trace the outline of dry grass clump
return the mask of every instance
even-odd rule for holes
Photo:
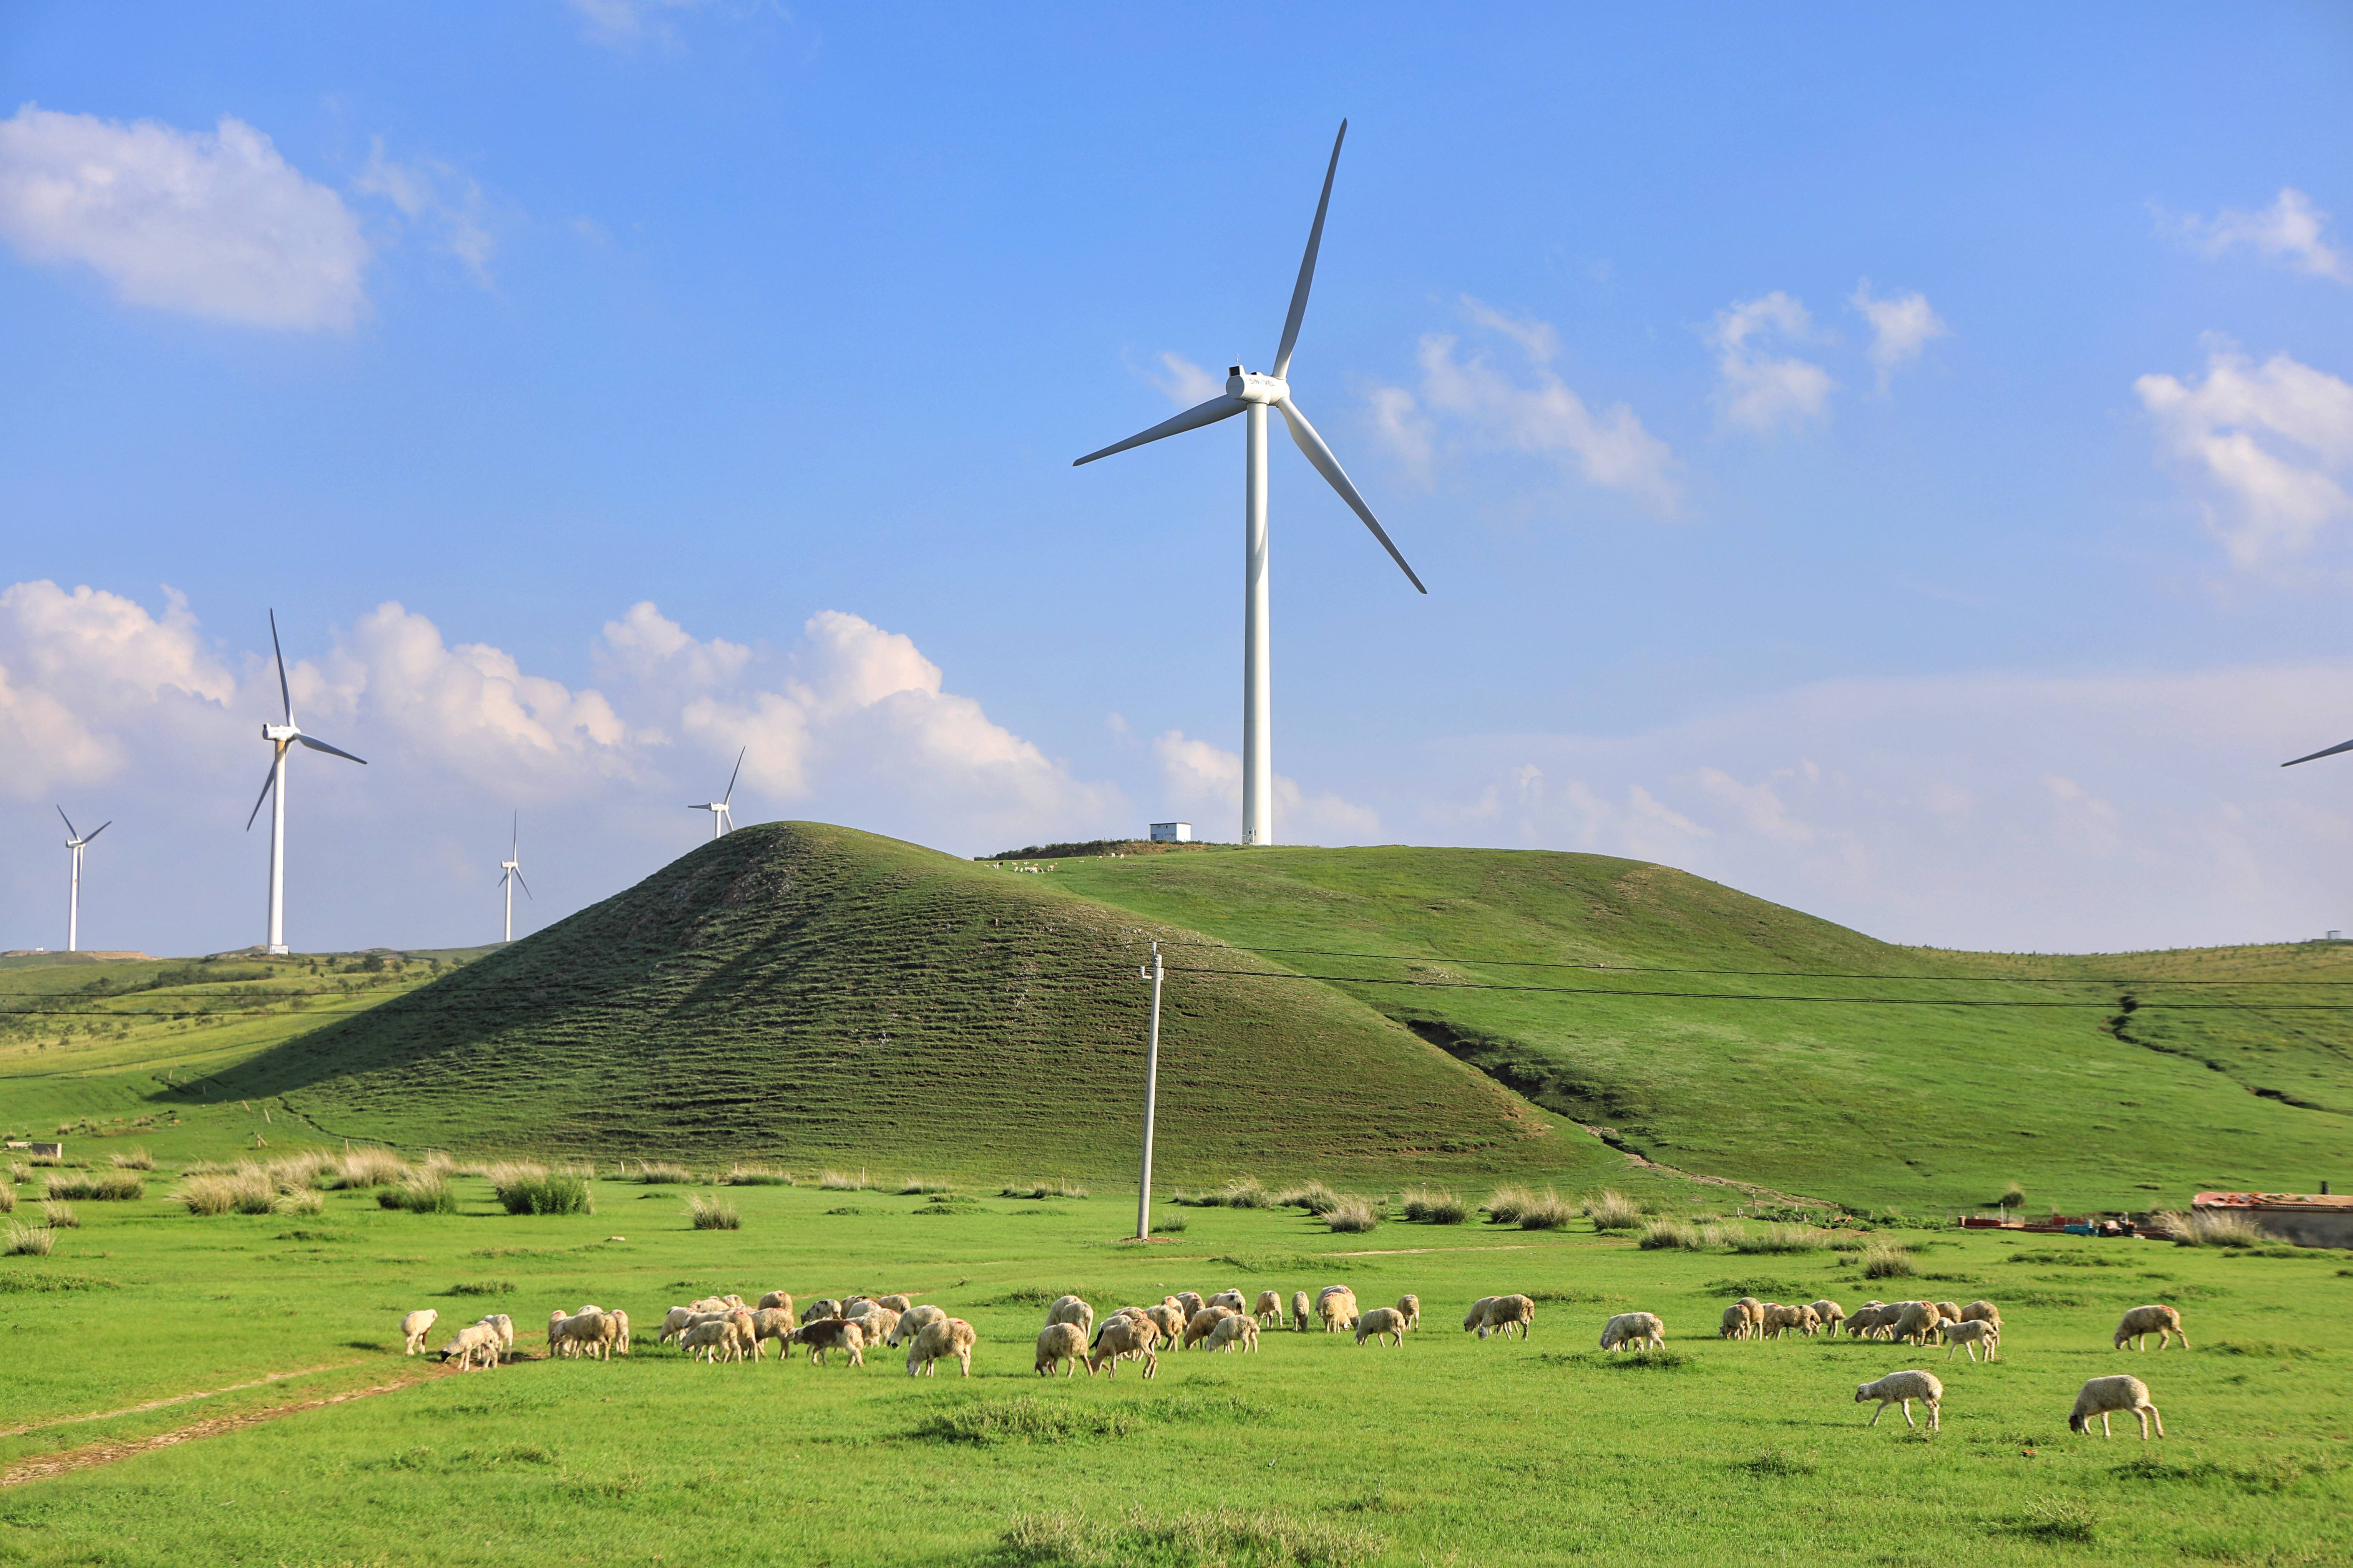
[[[111,1163],[116,1170],[146,1172],[154,1170],[154,1162],[152,1155],[142,1147],[134,1147],[128,1151],[113,1153],[111,1157]]]
[[[586,1175],[577,1166],[556,1172],[533,1162],[501,1161],[489,1166],[483,1171],[501,1205],[510,1215],[533,1215],[593,1214],[595,1210]]]
[[[429,1165],[408,1172],[398,1184],[377,1191],[377,1204],[384,1209],[423,1214],[458,1214],[458,1201],[446,1175],[446,1167]]]
[[[12,1221],[7,1223],[5,1233],[0,1233],[0,1256],[27,1256],[45,1257],[50,1255],[54,1245],[54,1232],[48,1229],[32,1227]]]
[[[741,1217],[734,1205],[723,1200],[695,1195],[686,1198],[685,1206],[691,1227],[696,1230],[737,1230],[741,1228]]]
[[[1564,1229],[1579,1213],[1578,1205],[1562,1198],[1548,1186],[1541,1196],[1532,1196],[1519,1208],[1518,1222],[1521,1228],[1527,1230]]]
[[[15,1191],[12,1184],[0,1184],[0,1215],[15,1212],[16,1199]]]
[[[44,1225],[51,1229],[79,1228],[80,1225],[79,1215],[69,1203],[51,1200],[43,1202],[42,1208]]]
[[[1361,1233],[1372,1231],[1384,1216],[1382,1209],[1363,1198],[1344,1198],[1322,1216],[1329,1231],[1342,1233]]]
[[[954,1194],[955,1188],[952,1184],[944,1180],[910,1175],[902,1179],[897,1191],[902,1195]]]
[[[1038,1181],[1010,1184],[1001,1188],[999,1194],[1002,1197],[1039,1200],[1055,1198],[1083,1199],[1089,1197],[1089,1189],[1060,1178],[1050,1181]]]
[[[1469,1206],[1461,1197],[1451,1192],[1426,1187],[1415,1189],[1402,1195],[1401,1213],[1408,1221],[1445,1225],[1461,1224],[1468,1217]]]
[[[1744,1231],[1731,1238],[1729,1245],[1736,1253],[1751,1255],[1794,1254],[1820,1250],[1826,1243],[1822,1233],[1799,1227],[1776,1225],[1756,1231]]]
[[[2242,1247],[2261,1246],[2270,1239],[2250,1216],[2224,1211],[2193,1210],[2186,1214],[2164,1210],[2152,1217],[2162,1232],[2179,1246]]]
[[[30,1184],[34,1179],[34,1172],[31,1166],[22,1162],[12,1161],[9,1165],[10,1178],[11,1182],[16,1184]]]
[[[361,1190],[392,1184],[399,1180],[405,1169],[404,1163],[389,1150],[375,1148],[349,1149],[320,1173],[325,1184],[333,1190]]]
[[[1342,1201],[1340,1194],[1320,1180],[1311,1180],[1282,1188],[1272,1194],[1271,1206],[1299,1208],[1312,1215],[1320,1216],[1328,1213]]]
[[[308,1188],[278,1194],[270,1203],[269,1212],[282,1216],[303,1216],[319,1215],[325,1210],[325,1197],[318,1192]]]
[[[1643,1249],[1704,1249],[1708,1244],[1700,1226],[1685,1220],[1656,1216],[1642,1225],[1638,1239],[1638,1247]]]
[[[1533,1200],[1533,1194],[1525,1187],[1508,1185],[1496,1189],[1482,1206],[1491,1223],[1500,1225],[1516,1225],[1526,1205]]]
[[[820,1171],[818,1184],[821,1190],[835,1191],[867,1191],[872,1184],[865,1169],[861,1168],[854,1174],[830,1169]]]
[[[1861,1256],[1863,1277],[1873,1279],[1914,1277],[1918,1271],[1912,1256],[1904,1247],[1884,1242],[1874,1242],[1864,1248]]]
[[[746,1165],[739,1163],[717,1177],[718,1184],[733,1186],[797,1185],[795,1178],[784,1169],[759,1165]]]
[[[624,1179],[641,1184],[696,1184],[698,1178],[690,1168],[677,1163],[640,1161],[633,1172],[623,1166]]]
[[[1614,1190],[1605,1189],[1587,1198],[1581,1205],[1583,1214],[1594,1223],[1597,1231],[1637,1228],[1643,1218],[1641,1208],[1635,1201]]]
[[[110,1171],[100,1173],[79,1173],[50,1175],[44,1184],[45,1197],[57,1200],[76,1199],[93,1201],[130,1201],[144,1197],[143,1181],[136,1172]]]

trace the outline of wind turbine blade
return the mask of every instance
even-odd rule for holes
[[[80,836],[69,817],[63,812],[60,805],[57,808],[59,812],[60,816],[69,829],[69,838],[79,839]]]
[[[86,845],[93,841],[111,825],[111,818],[106,823],[102,823],[100,828],[95,830],[82,840]]]
[[[1072,467],[1079,466],[1166,437],[1210,425],[1242,412],[1250,405],[1240,398],[1220,395],[1126,439],[1074,460]]]
[[[2283,767],[2293,766],[2305,762],[2353,750],[2353,740],[2341,744],[2301,757],[2282,764]]]
[[[739,751],[739,758],[731,773],[731,777],[725,793],[723,796],[722,805],[732,800],[732,791],[740,771],[741,763],[748,751],[748,746]]]
[[[514,857],[516,850],[519,847],[519,812],[515,812],[511,820],[511,858]]]
[[[366,765],[364,760],[306,734],[299,734],[293,738],[309,748],[341,757]]]
[[[249,831],[258,816],[261,805],[267,802],[276,780],[276,767],[274,762],[272,767],[266,778],[264,786],[248,818],[246,829]]]
[[[278,675],[281,688],[281,697],[285,716],[284,722],[291,726],[293,722],[290,705],[290,689],[288,682],[283,658],[274,618],[274,608],[269,612]]]
[[[1326,444],[1288,396],[1278,404],[1293,440],[1311,463],[1351,507],[1419,591],[1426,595],[1427,590],[1354,486]]]
[[[533,897],[526,882],[522,878],[518,867],[513,873],[516,883],[525,891],[527,898]]]
[[[1301,328],[1312,284],[1338,159],[1347,127],[1344,119],[1335,143],[1280,344],[1270,374],[1278,380],[1285,378]]]

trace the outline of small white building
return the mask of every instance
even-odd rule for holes
[[[1151,842],[1192,842],[1192,826],[1187,822],[1152,823],[1149,827]]]

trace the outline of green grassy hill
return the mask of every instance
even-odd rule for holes
[[[704,1159],[733,1156],[994,1175],[1124,1177],[1134,1155],[1148,990],[1136,974],[1149,941],[1203,942],[1198,933],[1072,896],[1050,878],[1021,875],[838,826],[785,823],[742,830],[696,850],[629,890],[411,993],[273,1048],[220,1075],[226,1094],[283,1102],[323,1131],[418,1144]],[[1173,1180],[1235,1173],[1509,1172],[1544,1179],[1620,1163],[1579,1130],[1547,1131],[1555,1121],[1368,1005],[1326,987],[1263,980],[1276,966],[1253,959],[1173,991],[1164,1014],[1160,1163]]]

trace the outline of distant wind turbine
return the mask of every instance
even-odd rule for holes
[[[71,868],[70,878],[68,952],[78,951],[79,889],[84,848],[111,825],[111,819],[86,836],[79,834],[59,805],[58,809],[69,830],[69,837],[65,844],[70,852]]]
[[[2335,754],[2353,751],[2353,741],[2348,741],[2343,743],[2279,764],[2283,767],[2294,766],[2303,763]]]
[[[366,765],[364,760],[301,731],[291,712],[290,693],[272,609],[269,617],[285,721],[278,725],[264,723],[261,734],[274,745],[274,755],[270,772],[247,826],[249,831],[264,800],[272,802],[273,817],[269,867],[268,952],[282,955],[289,951],[283,938],[283,862],[285,832],[287,763],[290,746],[297,742],[309,748]]]
[[[713,816],[714,839],[733,827],[729,803],[732,799],[732,791],[744,756],[748,751],[747,747],[739,752],[739,757],[729,781],[726,792],[720,802],[693,805],[688,808],[710,811]]]
[[[519,858],[519,813],[511,824],[511,854],[502,863],[501,884],[504,889],[504,924],[502,942],[512,942],[512,893],[516,886],[522,886],[527,897],[533,897],[521,875]]]
[[[1419,592],[1428,593],[1326,445],[1291,397],[1286,378],[1306,307],[1345,126],[1344,120],[1335,142],[1278,350],[1270,373],[1250,373],[1238,363],[1230,367],[1224,393],[1134,436],[1075,460],[1077,466],[1246,413],[1246,571],[1243,721],[1243,843],[1261,847],[1273,843],[1269,610],[1266,437],[1268,407],[1281,410],[1294,444],[1363,521]]]

